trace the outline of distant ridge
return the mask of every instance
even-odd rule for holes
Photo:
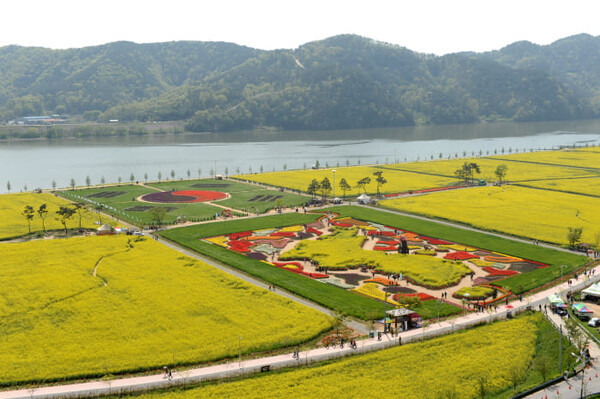
[[[565,38],[544,46],[524,41],[517,42],[496,51],[481,53],[466,52],[439,56],[414,52],[406,48],[354,35],[341,35],[304,44],[296,49],[264,51],[224,42],[176,42],[141,44],[123,41],[78,49],[55,50],[33,47],[8,46],[0,48],[0,120],[7,122],[23,116],[56,114],[93,121],[185,121],[188,131],[225,131],[263,128],[320,130],[430,124],[466,123],[503,120],[528,121],[594,118],[600,116],[600,38],[582,34]]]

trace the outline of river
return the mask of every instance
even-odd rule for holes
[[[505,153],[558,148],[562,146],[600,145],[600,120],[524,123],[507,122],[480,124],[406,127],[398,128],[308,132],[251,132],[208,134],[188,134],[156,136],[46,140],[11,142],[0,142],[0,192],[7,192],[9,181],[12,192],[37,188],[51,188],[53,180],[57,187],[68,187],[72,178],[79,185],[84,185],[88,176],[92,184],[99,184],[103,177],[106,182],[129,181],[132,174],[136,180],[142,181],[146,173],[149,180],[156,180],[160,171],[163,180],[171,177],[172,170],[176,179],[199,176],[207,177],[213,174],[229,174],[292,169],[309,168],[318,160],[321,166],[337,166],[415,161],[461,156],[501,154],[503,149]]]

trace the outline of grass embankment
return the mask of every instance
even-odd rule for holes
[[[105,375],[160,369],[164,364],[172,366],[201,363],[238,356],[238,350],[247,353],[266,351],[307,342],[332,327],[334,319],[314,310],[252,285],[144,237],[118,235],[106,237],[80,237],[61,240],[41,240],[22,243],[3,243],[0,247],[2,262],[0,273],[0,350],[3,360],[0,364],[0,385],[13,385],[33,382],[83,378],[97,378]]]
[[[330,211],[339,213],[343,216],[349,216],[354,218],[383,224],[436,238],[452,241],[462,244],[514,256],[547,264],[551,266],[514,276],[495,282],[495,284],[510,290],[516,294],[522,293],[551,282],[561,276],[560,265],[567,265],[562,271],[565,275],[581,267],[587,262],[587,257],[499,237],[479,232],[457,228],[434,222],[388,212],[384,212],[368,208],[348,206],[330,207]]]
[[[279,215],[192,226],[184,228],[168,230],[160,233],[164,237],[190,249],[270,283],[340,313],[366,320],[376,317],[383,317],[384,304],[375,301],[352,293],[338,287],[327,284],[274,267],[221,247],[202,241],[203,238],[250,230],[256,230],[310,223],[316,220],[319,215],[309,214],[284,214]]]
[[[257,398],[288,397],[321,398],[325,397],[370,398],[389,395],[405,398],[438,398],[451,397],[470,398],[474,397],[507,398],[543,382],[542,374],[548,379],[559,375],[557,353],[558,332],[539,314],[531,314],[509,321],[500,322],[451,335],[426,341],[312,366],[286,370],[223,383],[210,383],[194,388],[146,394],[141,398],[155,398],[174,399],[185,398],[234,397]],[[567,360],[570,348],[565,340],[563,358]],[[394,381],[390,386],[382,385],[382,381]]]

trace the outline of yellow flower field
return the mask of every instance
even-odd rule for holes
[[[94,237],[62,239],[0,244],[0,351],[3,360],[0,364],[0,383],[7,383],[81,376],[112,374],[121,372],[160,368],[165,365],[205,362],[227,357],[237,357],[239,344],[243,352],[252,352],[301,343],[330,328],[332,319],[316,311],[244,282],[201,262],[188,257],[144,237],[126,236]]]
[[[340,180],[344,177],[352,189],[345,194],[348,196],[357,196],[364,192],[356,187],[357,181],[365,177],[371,177],[371,183],[366,186],[367,193],[372,194],[377,193],[377,186],[373,173],[377,171],[383,171],[383,176],[388,182],[379,188],[381,193],[398,193],[413,190],[447,186],[455,183],[456,179],[449,177],[437,176],[393,170],[390,165],[380,167],[372,166],[361,166],[310,170],[297,170],[282,172],[271,172],[267,173],[235,176],[236,178],[298,190],[306,191],[312,180],[316,179],[320,182],[326,177],[330,180],[333,189],[333,170],[335,169],[335,195],[340,197],[344,194],[339,187]]]
[[[457,169],[461,168],[465,162],[475,163],[480,167],[481,174],[474,174],[474,179],[483,179],[489,182],[498,181],[494,172],[499,165],[506,165],[507,169],[506,180],[513,182],[553,178],[565,178],[589,176],[596,176],[600,174],[600,171],[593,171],[565,166],[560,166],[546,165],[523,162],[515,162],[516,155],[507,156],[503,159],[499,157],[491,158],[473,158],[463,159],[441,160],[426,162],[421,162],[393,165],[399,169],[425,173],[440,174],[452,177]],[[454,178],[454,182],[458,181]]]
[[[348,358],[328,364],[298,369],[271,375],[264,375],[233,382],[220,383],[177,392],[161,392],[142,395],[143,399],[218,398],[356,398],[400,397],[405,399],[472,398],[480,396],[480,384],[489,392],[496,392],[510,387],[513,378],[529,368],[534,355],[538,328],[536,322],[540,314],[528,316],[426,341]]]
[[[380,300],[393,305],[400,305],[392,299],[392,295],[388,295],[386,296],[385,292],[379,289],[379,285],[376,283],[366,283],[361,286],[352,290],[360,294]]]
[[[542,180],[527,182],[522,184],[531,187],[536,187],[554,190],[592,195],[596,196],[600,195],[600,175],[598,176],[583,178],[549,180]]]
[[[0,231],[0,239],[23,236],[28,233],[28,224],[26,218],[21,215],[26,205],[30,205],[37,211],[42,204],[47,204],[48,213],[45,220],[46,230],[60,230],[64,228],[61,222],[57,220],[56,210],[57,212],[60,206],[65,206],[72,203],[50,194],[19,193],[17,194],[6,194],[0,195]],[[87,228],[98,228],[95,223],[98,219],[97,213],[84,211],[82,214],[82,227]],[[42,219],[35,213],[31,223],[31,232],[43,231],[42,224]],[[79,225],[79,217],[76,213],[67,221],[67,228],[77,228]],[[103,222],[111,222],[107,218],[103,218]]]
[[[561,244],[567,244],[567,227],[583,227],[582,242],[593,242],[594,235],[600,231],[600,198],[594,198],[557,192],[514,186],[504,186],[502,187],[478,187],[404,198],[381,201],[380,204],[386,207],[424,215],[458,221],[482,229],[504,232],[509,234]]]
[[[506,158],[506,159],[530,162],[535,162],[559,165],[566,165],[579,167],[600,169],[600,155],[598,152],[590,151],[582,151],[579,149],[575,150],[565,149],[567,150],[555,151],[547,151],[516,154],[499,157],[499,159]],[[598,147],[594,147],[595,151],[598,151]]]
[[[356,236],[356,229],[337,230],[333,235],[325,236],[318,240],[304,240],[294,248],[279,255],[281,260],[291,260],[307,258],[317,261],[320,266],[335,268],[336,267],[357,267],[363,265],[391,273],[401,273],[411,278],[415,283],[433,286],[443,286],[457,281],[471,270],[461,262],[454,262],[430,256],[414,255],[406,255],[395,253],[389,255],[384,252],[362,250],[362,244],[365,239],[365,236]]]

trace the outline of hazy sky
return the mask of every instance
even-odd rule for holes
[[[304,43],[344,33],[357,34],[381,41],[397,44],[419,52],[442,54],[466,50],[483,51],[498,49],[517,40],[527,40],[539,44],[548,44],[558,39],[578,33],[588,33],[595,36],[600,35],[600,0],[363,0],[298,0],[171,0],[167,1],[147,0],[5,0],[0,4],[0,46],[12,44],[58,48],[82,47],[124,40],[140,43],[180,40],[225,41],[262,49],[295,48]]]

